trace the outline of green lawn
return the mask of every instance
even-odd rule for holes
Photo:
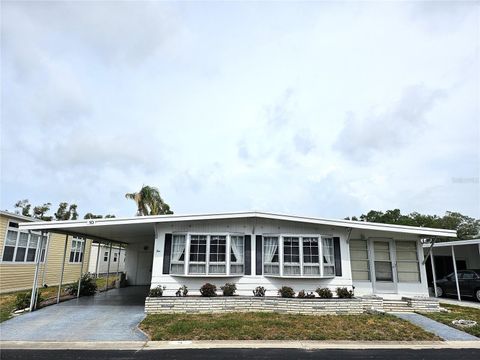
[[[151,340],[332,340],[395,341],[441,340],[437,337],[410,323],[389,315],[328,315],[320,316],[268,313],[257,313],[200,314],[152,314],[147,316],[140,325],[141,329],[151,336]]]
[[[0,295],[0,323],[11,318],[11,314],[14,309],[15,311],[15,301],[17,294],[25,293],[29,291],[20,291],[16,292],[8,293]],[[41,294],[44,299],[49,299],[56,298],[58,290],[58,286],[51,286],[47,288],[41,288]],[[106,281],[106,277],[101,277],[96,280],[99,292],[105,290]],[[114,276],[110,276],[108,281],[109,289],[113,287],[116,277]],[[64,284],[62,291],[61,296],[67,295],[63,289],[69,284]]]
[[[451,311],[448,313],[440,312],[442,313],[422,313],[422,315],[426,316],[432,319],[450,326],[454,327],[478,337],[480,337],[480,309],[473,308],[447,304],[441,302],[441,306]],[[469,320],[473,320],[477,322],[476,326],[469,328],[455,327],[452,323],[453,320],[460,320],[458,319]]]

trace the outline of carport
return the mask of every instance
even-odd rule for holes
[[[430,266],[426,266],[427,274],[428,278],[433,281],[435,297],[438,297],[437,287],[435,286],[437,279],[449,274],[453,271],[455,279],[456,289],[456,294],[459,301],[462,301],[459,282],[458,271],[470,269],[480,269],[480,239],[472,239],[470,240],[465,240],[442,242],[436,242],[424,245],[424,251],[426,256],[425,263],[430,261]]]
[[[65,262],[67,261],[67,252],[68,236],[73,236],[78,238],[89,239],[97,243],[110,244],[110,254],[113,243],[125,247],[126,254],[125,259],[125,270],[129,284],[134,285],[146,286],[150,285],[152,268],[155,233],[155,222],[157,217],[145,217],[131,218],[95,219],[55,222],[20,223],[20,230],[40,231],[42,235],[51,232],[65,234],[65,240],[62,269],[59,275],[59,288],[57,298],[59,304]],[[31,311],[35,310],[36,298],[38,294],[39,282],[40,256],[37,256],[35,273],[32,287],[31,306]],[[80,290],[80,285],[85,258],[82,258],[82,264],[80,268],[78,289]],[[83,254],[87,242],[83,241]],[[45,241],[43,235],[40,241]],[[97,252],[97,257],[101,255]],[[110,273],[110,268],[106,273]],[[79,297],[79,291],[76,296]]]

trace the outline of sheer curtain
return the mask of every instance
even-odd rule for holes
[[[243,237],[232,236],[231,241],[231,247],[236,259],[237,264],[238,263],[243,263]]]
[[[271,263],[274,257],[278,247],[278,238],[272,237],[265,237],[264,239],[265,259],[264,259],[266,263]]]
[[[185,236],[181,235],[173,235],[172,247],[171,270],[172,273],[177,274],[183,274],[184,270],[184,259],[180,260],[185,250]]]

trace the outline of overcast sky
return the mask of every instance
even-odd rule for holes
[[[124,193],[136,191],[144,184],[156,186],[176,213],[253,210],[337,218],[373,210],[397,209],[442,215],[447,209],[480,218],[480,93],[480,9],[477,2],[389,2],[299,3],[277,2],[248,3],[184,2],[2,2],[1,145],[1,209],[14,210],[13,205],[18,199],[28,199],[34,204],[65,201],[77,203],[82,217],[87,212],[133,216],[136,209],[133,201],[124,198]]]

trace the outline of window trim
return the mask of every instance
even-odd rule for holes
[[[265,265],[264,256],[262,256],[262,276],[276,278],[298,278],[309,279],[332,278],[336,277],[335,272],[335,266],[334,269],[334,274],[330,275],[324,275],[323,248],[323,238],[334,239],[335,235],[331,234],[324,234],[300,233],[302,234],[294,233],[295,234],[290,233],[270,234],[266,233],[262,234],[262,238],[269,237],[277,237],[279,242],[279,260],[278,264],[280,269],[278,274],[269,274],[265,273]],[[299,238],[300,271],[300,275],[284,275],[284,237],[294,237]],[[304,266],[312,265],[312,263],[305,263],[303,257],[303,238],[317,238],[319,242],[319,261],[318,266],[320,267],[320,271],[319,275],[304,274]],[[277,264],[276,262],[271,264]]]
[[[183,274],[172,273],[172,263],[178,263],[170,261],[169,275],[180,277],[240,277],[245,275],[245,258],[243,262],[243,269],[242,273],[231,273],[230,265],[231,265],[230,257],[231,251],[231,236],[243,236],[243,244],[245,248],[245,233],[235,232],[230,233],[222,232],[172,232],[172,237],[176,235],[185,235],[184,270]],[[210,242],[212,236],[225,236],[226,240],[225,262],[210,262]],[[191,236],[206,236],[206,245],[205,262],[190,261]],[[210,273],[209,268],[210,264],[214,265],[225,264],[225,273]],[[190,273],[190,264],[196,265],[197,264],[205,265],[205,273]],[[173,249],[173,245],[170,250],[170,259],[172,259]],[[240,265],[240,263],[231,263],[236,264]],[[182,262],[178,262],[179,265]]]
[[[70,255],[71,254],[73,247],[73,241],[75,241],[80,242],[81,246],[80,251],[77,250],[79,249],[75,249],[74,253],[74,257],[73,259],[74,261],[70,261],[70,256],[69,254],[69,259],[68,264],[75,265],[77,265],[82,264],[83,258],[85,255],[86,246],[84,244],[86,239],[73,236],[70,242]],[[79,261],[75,261],[75,259],[77,253],[81,254],[81,259],[79,255]]]
[[[40,244],[42,243],[42,232],[34,231],[21,231],[18,226],[18,223],[9,219],[7,219],[8,222],[5,231],[4,241],[0,261],[0,263],[3,263],[11,265],[23,265],[36,264],[37,258],[40,250],[40,256],[43,249],[40,248]],[[14,247],[10,245],[7,246],[7,237],[10,230],[16,233],[16,237],[13,255],[11,260],[4,260],[5,248],[8,247]],[[25,253],[22,261],[15,261],[17,253],[20,234],[27,234],[27,244],[25,248]],[[38,240],[37,245],[35,248],[35,255],[33,261],[27,261],[28,253],[29,248],[30,250],[30,243],[32,235],[38,235]],[[44,233],[45,255],[42,260],[40,257],[40,264],[44,264],[47,253],[48,244],[49,240],[49,233]],[[17,226],[12,226],[9,224],[16,224]]]

